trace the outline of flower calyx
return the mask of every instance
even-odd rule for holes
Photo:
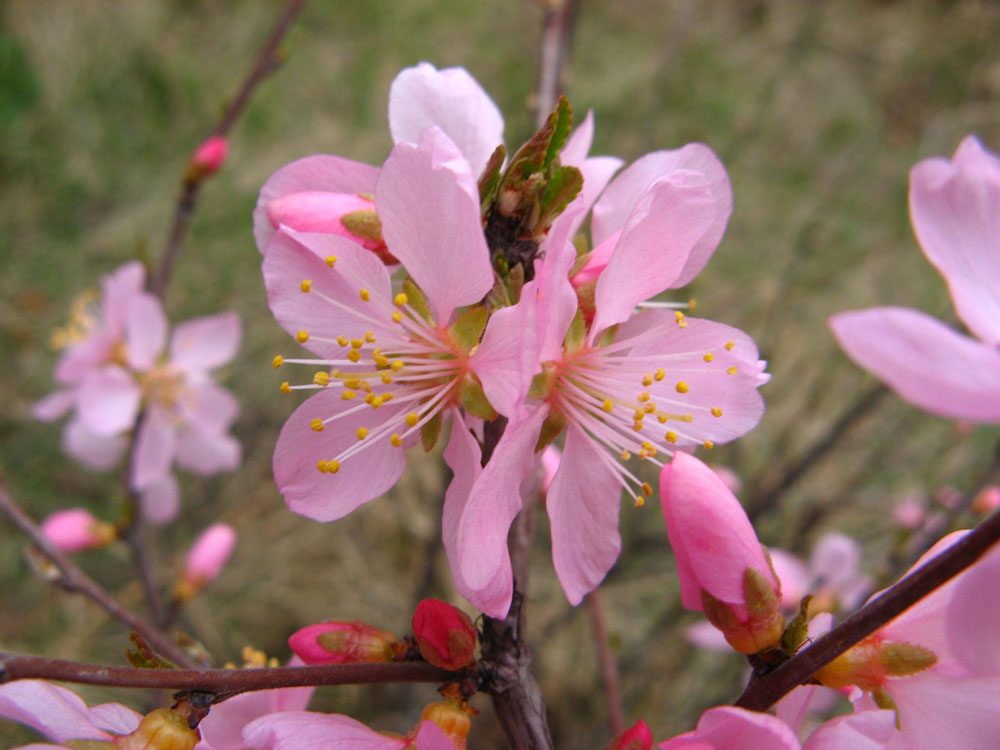
[[[812,677],[824,686],[835,688],[855,686],[868,692],[880,692],[887,678],[912,676],[937,664],[937,655],[928,648],[912,643],[887,641],[877,633],[862,640],[824,666]]]

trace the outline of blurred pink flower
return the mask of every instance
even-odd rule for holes
[[[699,719],[696,729],[658,744],[659,750],[800,750],[800,744],[793,731],[779,719],[770,715],[727,706],[708,709]]]
[[[964,336],[927,314],[909,308],[887,307],[838,313],[828,320],[835,336],[848,355],[914,405],[935,415],[978,422],[1000,423],[1000,213],[1000,158],[985,149],[973,135],[964,138],[952,159],[934,158],[921,161],[911,170],[909,201],[914,230],[926,257],[945,278],[957,313],[978,340]]]
[[[55,512],[47,517],[41,525],[42,532],[57,548],[65,552],[76,552],[108,544],[117,537],[117,532],[113,524],[99,520],[84,508],[74,508]]]
[[[234,528],[224,523],[215,523],[199,535],[186,557],[184,569],[175,591],[177,598],[184,601],[196,595],[217,578],[234,550],[237,539],[237,533]]]

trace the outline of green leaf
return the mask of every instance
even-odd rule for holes
[[[540,214],[534,226],[536,234],[545,231],[579,193],[583,185],[583,176],[578,168],[570,166],[559,166],[554,169],[544,189],[539,202]]]
[[[493,152],[478,183],[481,207],[484,214],[489,207],[494,201],[498,192],[501,181],[500,169],[506,156],[506,147],[501,143]]]
[[[781,649],[790,655],[796,653],[808,636],[808,610],[812,595],[804,596],[800,603],[799,611],[787,626],[781,640]]]
[[[570,106],[565,96],[561,96],[554,112],[549,116],[549,120],[555,119],[551,135],[542,166],[546,170],[555,160],[559,152],[566,143],[572,122],[572,114]]]
[[[431,451],[437,443],[442,427],[442,413],[439,411],[428,421],[421,426],[421,442],[425,452]]]
[[[131,631],[129,638],[134,647],[127,649],[126,654],[127,659],[132,666],[138,669],[177,669],[176,665],[156,654],[141,635],[135,631]]]

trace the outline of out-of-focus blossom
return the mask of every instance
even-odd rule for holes
[[[606,750],[651,750],[653,739],[651,731],[645,721],[639,719],[633,726],[614,739],[607,745]]]
[[[82,508],[74,508],[55,512],[47,517],[41,525],[41,530],[48,540],[59,549],[65,552],[76,552],[106,545],[117,539],[117,532],[113,524],[99,520],[87,510]]]
[[[738,501],[709,467],[690,455],[678,452],[661,473],[661,499],[668,535],[676,557],[683,604],[686,608],[705,612],[707,618],[726,636],[726,640],[738,651],[751,654],[773,646],[779,641],[784,630],[784,619],[781,612],[781,586],[749,521]]]
[[[394,635],[360,621],[330,621],[304,627],[289,637],[289,645],[294,653],[307,664],[333,664],[393,661],[393,645],[398,642]]]
[[[474,663],[474,653],[478,637],[477,631],[468,615],[445,602],[434,599],[424,599],[418,604],[412,619],[413,633],[421,654],[426,661],[442,668],[452,670],[462,669]]]
[[[201,143],[188,161],[185,178],[189,182],[197,182],[217,172],[225,162],[229,148],[228,140],[223,136],[211,136]]]
[[[894,521],[900,526],[905,529],[915,530],[921,528],[927,520],[928,514],[926,504],[921,496],[912,493],[899,501],[893,506],[892,512]]]
[[[226,523],[216,523],[201,533],[188,553],[184,569],[175,589],[175,595],[181,602],[191,599],[217,578],[234,550],[237,539],[237,531]]]
[[[278,713],[262,717],[249,724],[243,732],[244,745],[260,750],[303,750],[307,748],[350,748],[354,750],[406,750],[412,748],[416,750],[465,750],[465,741],[460,744],[453,741],[443,729],[430,720],[422,720],[415,730],[405,737],[392,736],[378,732],[347,716],[299,711]]]
[[[976,494],[972,504],[972,508],[976,513],[985,514],[990,513],[1000,507],[1000,487],[993,485],[985,487]]]
[[[696,729],[656,745],[661,750],[800,750],[800,744],[794,733],[784,722],[773,716],[728,706],[709,709],[699,719]]]
[[[934,158],[921,161],[911,170],[909,202],[914,231],[926,257],[945,278],[956,312],[976,338],[965,337],[926,313],[907,308],[887,307],[837,313],[828,321],[840,345],[855,362],[879,378],[910,403],[935,415],[983,423],[1000,423],[1000,213],[1000,160],[971,135],[962,140],[952,159]]]

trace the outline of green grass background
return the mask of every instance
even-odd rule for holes
[[[1000,150],[1000,6],[989,1],[881,2],[583,0],[568,72],[568,94],[578,116],[593,108],[596,119],[595,151],[633,159],[648,151],[701,140],[714,148],[729,168],[736,204],[726,236],[705,272],[678,298],[697,297],[698,314],[742,328],[754,336],[775,377],[763,390],[769,409],[755,432],[707,457],[740,473],[746,499],[762,493],[875,382],[840,355],[824,323],[829,314],[847,308],[900,303],[954,320],[944,284],[921,255],[909,227],[906,205],[907,171],[921,157],[949,154],[969,131]],[[281,164],[312,153],[334,153],[378,164],[391,147],[386,120],[387,87],[398,70],[421,60],[467,67],[506,113],[508,148],[530,134],[528,104],[535,77],[541,10],[528,0],[313,0],[285,42],[285,66],[262,86],[232,135],[230,161],[205,187],[166,305],[173,321],[233,308],[244,319],[244,347],[223,378],[243,404],[236,430],[246,455],[240,471],[206,481],[184,476],[184,514],[152,542],[161,578],[167,584],[193,534],[218,518],[237,526],[242,536],[234,560],[217,583],[188,609],[187,625],[223,663],[248,643],[285,659],[287,635],[299,626],[331,617],[361,618],[402,634],[421,593],[455,598],[437,538],[445,470],[438,455],[414,456],[401,485],[343,521],[323,526],[287,513],[270,477],[270,458],[276,434],[295,399],[279,396],[270,357],[297,349],[268,313],[249,217],[260,185]],[[242,79],[282,4],[269,0],[83,0],[9,0],[0,7],[0,414],[0,469],[13,495],[38,519],[57,508],[82,504],[110,519],[123,500],[117,476],[90,474],[60,453],[58,428],[31,420],[31,403],[52,390],[50,334],[77,295],[131,257],[156,261],[164,245],[184,164]],[[836,449],[758,519],[763,542],[805,552],[825,529],[838,528],[862,540],[873,573],[900,539],[888,512],[901,497],[950,485],[966,489],[990,460],[996,430],[927,417],[890,396],[853,424]],[[627,718],[645,717],[660,740],[690,727],[700,711],[739,694],[740,659],[690,649],[677,632],[696,618],[679,610],[674,566],[656,502],[640,510],[622,507],[623,554],[601,591],[613,647],[621,663]],[[552,573],[541,513],[527,625],[559,748],[601,748],[608,740],[606,711],[586,611],[568,607]],[[87,601],[47,587],[25,566],[21,536],[0,522],[0,648],[92,661],[121,661],[124,631]],[[313,706],[354,714],[384,729],[407,731],[434,692],[427,686],[323,689]],[[81,554],[80,562],[128,604],[143,607],[123,549]],[[472,747],[503,747],[487,701],[479,697]],[[134,693],[82,690],[90,701],[138,700]],[[4,723],[0,743],[17,744],[33,736]]]

